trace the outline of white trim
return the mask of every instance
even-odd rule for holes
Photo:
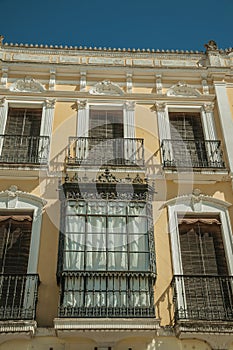
[[[33,211],[33,216],[31,236],[31,240],[29,256],[28,267],[27,272],[28,274],[33,273],[31,274],[37,273],[39,250],[40,237],[42,218],[42,210],[46,202],[41,198],[26,192],[19,191],[16,186],[11,186],[8,190],[0,192],[0,209],[5,211],[12,210],[19,212],[27,210],[29,211]]]
[[[177,275],[182,274],[182,269],[180,248],[179,241],[179,231],[177,218],[179,213],[193,213],[197,215],[210,214],[215,214],[219,215],[221,220],[222,226],[222,236],[224,244],[225,253],[229,271],[229,275],[233,275],[233,239],[229,216],[228,208],[231,204],[227,202],[207,196],[200,194],[198,195],[194,194],[175,198],[169,201],[165,204],[168,208],[169,220],[169,227],[171,240],[172,254],[173,266],[174,274]]]

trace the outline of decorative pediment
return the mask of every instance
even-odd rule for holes
[[[42,84],[36,80],[30,77],[26,77],[23,79],[18,80],[11,85],[10,89],[11,91],[24,92],[41,92],[45,91],[45,90]]]
[[[110,81],[105,80],[101,82],[98,82],[93,88],[89,90],[89,93],[93,95],[123,95],[124,93],[124,92],[117,84],[113,83]]]
[[[177,84],[172,86],[172,87],[168,89],[167,94],[167,96],[179,96],[196,97],[201,95],[201,93],[196,89],[195,89],[191,86],[183,82],[178,82]]]
[[[46,205],[47,201],[30,193],[19,190],[17,186],[15,185],[11,185],[8,190],[2,191],[0,193],[0,202],[5,202],[7,208],[13,209],[17,207],[17,202],[20,201],[24,201],[35,205],[38,207],[43,207]]]
[[[201,190],[196,188],[195,190],[194,188],[191,194],[183,195],[169,200],[161,207],[171,206],[175,206],[179,204],[181,204],[188,203],[193,210],[194,211],[201,211],[201,209],[200,204],[204,202],[209,204],[210,205],[212,204],[214,207],[219,208],[227,208],[231,206],[232,204],[223,200],[210,196],[207,195],[201,192]]]

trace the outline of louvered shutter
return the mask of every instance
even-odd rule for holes
[[[182,159],[184,163],[187,163],[187,155],[190,159],[192,167],[196,167],[203,166],[206,159],[207,155],[204,142],[204,135],[202,125],[201,117],[199,113],[185,113],[169,112],[169,119],[171,128],[171,138],[174,142],[172,142],[173,148],[173,155],[177,165],[182,165]],[[181,142],[183,139],[184,143]],[[175,142],[177,140],[179,142]]]

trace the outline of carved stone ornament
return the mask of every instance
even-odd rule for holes
[[[4,36],[2,35],[0,35],[0,45],[3,45]]]
[[[78,110],[85,109],[87,106],[87,102],[89,102],[85,99],[79,99],[81,100],[77,100],[71,107],[72,109],[77,111]]]
[[[23,79],[18,80],[10,86],[10,91],[27,92],[44,92],[45,90],[42,84],[34,79],[30,77],[26,77]]]
[[[167,92],[167,96],[179,96],[196,97],[201,95],[201,93],[197,90],[195,89],[191,86],[183,82],[178,82],[177,84],[172,86]]]
[[[26,200],[27,202],[31,202],[36,203],[42,207],[44,207],[47,203],[47,201],[30,193],[19,190],[17,186],[15,185],[11,185],[8,190],[2,191],[0,193],[0,201],[4,200],[6,204],[6,208],[10,208],[12,209],[17,207],[17,201],[20,200]]]
[[[217,43],[213,40],[211,40],[206,44],[204,46],[206,49],[206,51],[214,51],[218,50],[218,48]]]
[[[93,88],[89,90],[89,93],[93,95],[116,95],[120,96],[124,94],[123,90],[117,84],[113,83],[110,81],[104,80],[104,81],[97,83]]]

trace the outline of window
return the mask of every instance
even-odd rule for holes
[[[120,110],[108,110],[90,109],[89,124],[89,146],[94,158],[99,160],[103,159],[102,161],[106,164],[110,163],[117,164],[124,164],[124,148],[125,142],[123,142],[124,135],[123,124],[123,111],[119,109]]]
[[[40,235],[42,215],[42,209],[45,202],[40,198],[25,192],[19,191],[17,187],[12,185],[9,189],[0,193],[0,266],[1,270],[0,277],[0,320],[33,320],[35,316],[39,277],[37,273],[37,269],[40,239]]]
[[[33,212],[22,212],[20,213],[8,211],[7,213],[4,212],[0,213],[0,266],[1,270],[0,279],[0,319],[16,319],[20,318],[33,319],[34,315],[35,292],[38,279],[36,275],[27,275],[29,254],[31,239],[31,232],[33,217]]]
[[[207,159],[206,147],[204,139],[204,135],[202,127],[201,117],[199,113],[169,112],[169,118],[171,130],[171,139],[173,156],[176,166],[187,166],[187,162],[190,161],[192,167],[201,167],[207,165],[208,160]]]
[[[0,163],[17,164],[25,164],[29,165],[46,164],[48,160],[50,139],[52,128],[55,100],[46,100],[44,103],[40,102],[17,102],[4,100],[4,102],[0,107],[0,111],[2,118],[0,125]]]
[[[173,282],[175,297],[175,319],[192,320],[221,320],[225,321],[233,319],[233,292],[232,288],[233,276],[232,235],[227,209],[230,204],[221,200],[201,194],[199,190],[194,190],[194,194],[175,198],[167,202],[168,207],[171,245],[174,275]]]
[[[228,271],[221,231],[221,223],[218,217],[209,217],[211,216],[198,217],[186,216],[179,219],[179,237],[181,249],[181,255],[183,274],[182,282],[184,286],[186,302],[186,316],[194,318],[215,320],[215,318],[226,319],[233,318],[231,280],[228,276]]]
[[[41,123],[42,109],[24,108],[14,108],[10,107],[8,111],[8,115],[6,125],[1,155],[1,161],[11,163],[40,163],[40,154],[39,150],[40,146],[40,129]]]
[[[157,104],[156,105],[157,110],[159,131],[161,142],[162,160],[164,168],[180,168],[183,170],[192,168],[196,169],[211,168],[224,168],[225,166],[222,155],[221,146],[221,142],[217,138],[214,120],[213,105],[207,103],[202,106],[196,106],[196,105],[187,107],[183,106],[167,106],[164,104]]]
[[[139,200],[128,200],[125,192],[125,199],[112,199],[113,193],[105,192],[97,196],[91,193],[89,198],[85,200],[80,197],[78,200],[69,199],[64,202],[64,219],[63,234],[61,234],[60,249],[61,254],[60,267],[61,298],[60,317],[150,317],[154,315],[153,301],[154,265],[154,243],[150,204],[143,197]]]

